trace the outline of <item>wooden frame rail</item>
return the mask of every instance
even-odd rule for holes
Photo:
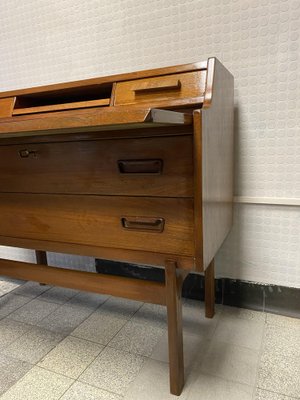
[[[166,305],[165,285],[161,283],[130,278],[80,271],[76,271],[67,269],[46,266],[42,264],[36,264],[24,262],[0,259],[0,275],[2,275],[18,279],[35,281],[58,286],[97,293],[111,295],[155,304]]]

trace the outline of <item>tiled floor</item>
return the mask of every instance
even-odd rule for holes
[[[151,400],[177,399],[169,393],[166,318],[165,308],[137,302],[40,285],[29,282],[21,285],[17,282],[4,281],[0,296],[0,399],[7,400]],[[180,399],[189,400],[283,400],[300,399],[300,320],[218,305],[215,318],[211,320],[203,318],[203,304],[195,301],[185,301],[183,308],[185,364],[186,384]]]

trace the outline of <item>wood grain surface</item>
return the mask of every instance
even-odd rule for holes
[[[193,197],[193,184],[192,175],[193,171],[192,156],[192,135],[181,136],[133,139],[85,141],[54,143],[33,143],[21,145],[0,146],[0,192],[93,194],[106,195],[124,195],[172,197]],[[147,164],[152,160],[161,160],[161,169],[159,173],[152,173]],[[121,168],[121,160],[130,170]]]
[[[160,198],[148,197],[95,196],[16,194],[0,194],[0,212],[1,216],[0,235],[4,236],[74,243],[96,246],[112,247],[184,255],[193,255],[193,199]],[[165,220],[164,230],[160,233],[148,231],[143,228],[135,230],[126,229],[122,227],[122,217],[161,218]]]

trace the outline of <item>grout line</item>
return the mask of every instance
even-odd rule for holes
[[[53,350],[64,340],[69,336],[72,336],[69,334],[66,335],[61,332],[53,331],[42,327],[38,325],[31,324],[13,320],[13,319],[8,318],[9,321],[12,321],[21,323],[25,325],[29,325],[30,327],[22,335],[17,338],[6,347],[10,346],[26,334],[33,328],[38,328],[43,329],[51,333],[60,335],[62,338],[54,347],[45,354],[44,354],[42,358],[34,364],[28,363],[34,366],[38,366],[37,364],[44,358]],[[48,317],[58,309],[64,305],[60,304],[53,312],[39,321],[40,322],[47,318]],[[72,332],[92,314],[95,310],[88,315],[86,319],[79,323],[76,328],[74,328]],[[109,296],[104,302],[99,305],[96,309],[100,308],[109,298]],[[37,296],[33,298],[31,298],[27,304],[31,301],[37,299],[40,295]],[[52,288],[50,288],[46,290],[50,290]],[[1,354],[3,352],[1,351],[0,351]]]
[[[108,345],[110,342],[131,319],[138,311],[143,305],[145,303],[143,303],[130,318],[129,320],[125,320],[124,324],[110,340],[107,344],[103,344],[89,340],[81,338],[82,340],[86,340],[89,342],[103,346],[103,348],[99,354],[91,361],[81,373],[77,379],[81,378],[80,377],[95,360],[107,347],[109,347]],[[97,310],[101,308],[112,296],[110,296],[97,308]],[[72,334],[76,328],[84,322],[83,320],[69,335],[70,336],[77,338],[77,337],[72,335]]]
[[[2,317],[0,317],[0,320],[4,319],[8,317],[13,313],[29,303],[34,299],[27,298],[29,297],[21,296],[22,297],[23,297],[27,299],[28,299],[28,301],[15,309]],[[18,295],[13,295],[16,296],[20,296]],[[7,295],[9,294],[11,293],[7,293]],[[20,322],[19,320],[18,322]]]
[[[71,384],[62,394],[57,400],[63,399],[62,398],[74,384],[76,381],[72,382]]]
[[[296,397],[292,396],[277,392],[275,392],[271,390],[267,389],[263,389],[259,387],[257,388],[259,389],[266,392],[271,393],[269,394],[274,394],[286,397],[288,399],[293,399],[298,400],[299,398],[300,397]],[[254,398],[253,400],[255,400]]]
[[[109,341],[106,346],[108,346],[111,342],[118,334],[132,319],[143,306],[146,303],[142,303],[142,305],[131,315],[130,319],[126,320],[126,322],[124,324],[116,333]]]

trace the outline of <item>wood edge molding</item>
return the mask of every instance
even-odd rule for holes
[[[204,97],[203,108],[207,108],[211,106],[212,101],[213,97],[213,89],[214,81],[215,67],[216,59],[214,58],[209,58],[208,61],[207,72],[206,81],[206,85]]]
[[[193,145],[194,179],[194,228],[195,230],[194,235],[195,257],[195,266],[196,271],[203,271],[203,229],[201,221],[203,217],[202,198],[202,110],[193,110]]]
[[[216,57],[210,57],[212,58],[208,58],[207,68],[206,83],[203,105],[202,107],[203,109],[211,107],[211,106],[213,102],[214,93],[214,89],[216,85],[215,78],[216,70],[219,64],[226,73],[227,74],[233,79],[233,76],[227,68],[222,64],[220,62]]]

